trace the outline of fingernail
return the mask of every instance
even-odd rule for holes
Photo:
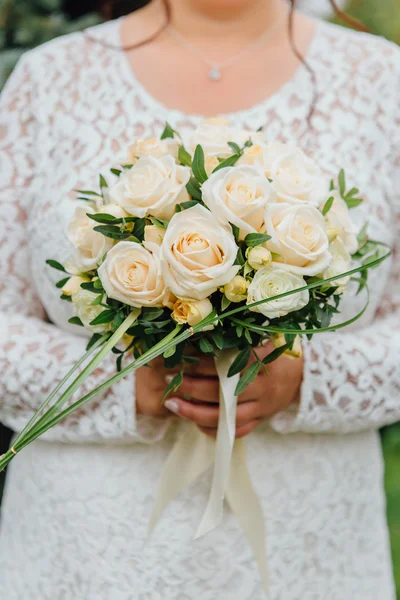
[[[172,399],[169,399],[165,401],[165,404],[166,408],[167,408],[174,413],[178,413],[179,411],[179,405],[177,401]]]
[[[172,379],[173,381],[174,376],[175,375],[169,374],[165,376],[165,380],[167,384],[171,383]]]

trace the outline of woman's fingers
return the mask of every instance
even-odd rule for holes
[[[200,426],[208,428],[217,428],[219,417],[219,407],[205,404],[207,403],[196,404],[176,397],[168,399],[165,403],[165,406],[174,413],[195,423]],[[236,422],[236,427],[240,428],[252,422],[256,419],[260,418],[260,405],[255,401],[251,401],[246,403],[239,405],[237,409]]]
[[[247,435],[260,423],[261,419],[256,419],[240,427],[237,427],[235,437],[238,439],[243,437]],[[217,428],[210,428],[199,426],[199,429],[209,437],[216,438],[217,432]]]
[[[182,383],[177,392],[180,396],[186,399],[192,399],[204,402],[217,403],[219,402],[219,384],[218,379],[214,378],[200,377],[191,377],[185,375]]]

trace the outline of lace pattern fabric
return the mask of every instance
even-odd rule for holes
[[[248,437],[250,468],[264,507],[269,531],[268,541],[273,600],[394,600],[384,509],[381,455],[374,430],[400,418],[400,317],[400,121],[400,51],[388,42],[320,23],[309,58],[318,80],[319,98],[311,132],[306,123],[313,90],[303,68],[279,92],[255,107],[232,114],[237,124],[254,130],[265,123],[268,136],[298,143],[314,153],[327,175],[334,176],[342,166],[367,201],[354,212],[360,225],[368,218],[370,236],[396,245],[392,261],[370,275],[371,303],[363,319],[347,331],[319,336],[304,344],[305,367],[300,406],[277,415]],[[122,381],[47,433],[46,441],[33,444],[11,465],[0,534],[0,586],[8,600],[52,599],[119,600],[190,600],[201,596],[207,600],[261,600],[263,596],[252,557],[232,516],[228,512],[220,529],[195,545],[189,540],[206,496],[207,476],[182,495],[143,550],[147,520],[161,467],[182,424],[135,416],[133,376]],[[18,432],[46,395],[84,352],[85,341],[68,322],[70,307],[59,300],[54,284],[58,275],[44,265],[47,258],[64,261],[71,252],[64,232],[75,205],[73,190],[96,182],[97,175],[119,159],[132,138],[158,134],[166,120],[183,132],[191,132],[201,118],[168,109],[150,97],[133,75],[120,53],[88,40],[81,34],[71,34],[25,54],[3,93],[0,114],[1,207],[0,214],[0,419]],[[110,376],[116,365],[110,357],[90,376],[79,396]],[[91,34],[118,45],[119,21],[92,28]],[[365,298],[349,295],[339,319],[347,319],[361,308]]]

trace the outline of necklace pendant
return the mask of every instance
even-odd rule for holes
[[[222,75],[220,69],[216,66],[215,66],[211,68],[208,73],[208,78],[213,81],[218,81],[222,79]]]

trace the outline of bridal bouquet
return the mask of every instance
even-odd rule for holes
[[[362,201],[356,188],[347,189],[344,171],[333,182],[326,179],[315,162],[299,149],[277,142],[267,143],[262,133],[237,130],[221,119],[205,121],[186,143],[168,124],[160,138],[137,140],[128,150],[126,159],[112,171],[108,181],[101,175],[99,190],[78,190],[78,203],[67,232],[75,253],[65,265],[49,259],[48,264],[64,273],[58,284],[64,300],[72,302],[75,314],[69,322],[87,328],[92,335],[85,355],[46,400],[0,461],[0,470],[29,443],[126,374],[163,354],[166,367],[178,370],[165,392],[165,396],[179,388],[186,364],[196,361],[199,353],[214,355],[221,388],[221,415],[216,444],[193,427],[188,429],[169,459],[152,519],[155,523],[170,498],[214,461],[215,465],[210,500],[197,535],[201,535],[219,523],[225,493],[236,513],[243,513],[238,497],[246,491],[247,499],[253,494],[244,465],[243,441],[235,441],[236,398],[266,365],[284,353],[294,356],[301,355],[300,337],[342,328],[360,317],[365,309],[346,322],[331,324],[332,317],[340,312],[340,301],[350,279],[358,275],[359,292],[367,285],[367,270],[381,263],[390,253],[366,236],[366,226],[356,234],[349,211]],[[85,379],[111,350],[116,356],[116,374],[79,400],[68,402]],[[271,338],[275,348],[263,361],[253,351],[253,347]],[[257,554],[257,523],[247,524],[241,519]]]

